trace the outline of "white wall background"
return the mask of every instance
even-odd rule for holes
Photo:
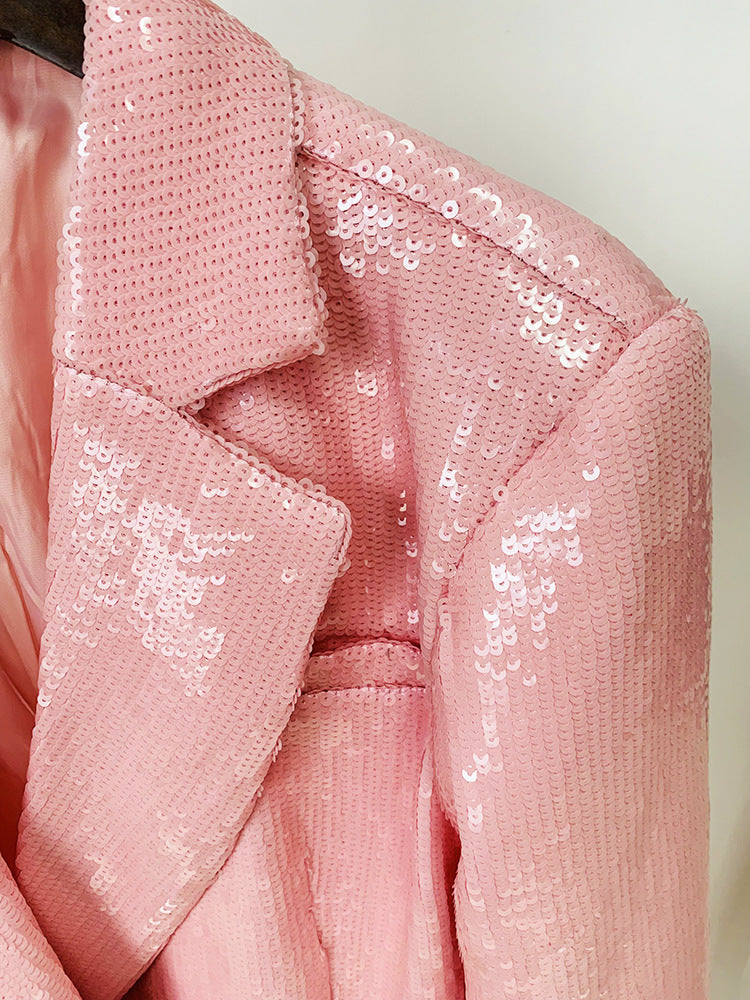
[[[296,67],[576,209],[610,231],[644,260],[674,294],[702,314],[712,338],[714,556],[710,720],[712,1000],[750,1000],[750,661],[748,627],[750,616],[750,320],[745,295],[750,289],[750,8],[737,2],[682,0],[610,2],[520,0],[428,0],[273,1],[219,0],[220,5],[265,38]]]

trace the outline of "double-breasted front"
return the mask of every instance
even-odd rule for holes
[[[207,0],[87,0],[85,57],[73,174],[61,237],[54,334],[47,574],[36,700],[14,865],[2,866],[0,996],[147,1000],[458,1000],[579,998],[706,1000],[708,843],[707,714],[711,539],[710,350],[704,322],[617,239],[580,213],[298,70],[266,40]]]

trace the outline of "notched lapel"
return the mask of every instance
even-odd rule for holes
[[[42,641],[37,712],[18,839],[17,879],[38,921],[83,998],[106,1000],[122,996],[164,944],[219,870],[247,818],[296,699],[317,621],[341,567],[352,529],[348,508],[331,497],[314,493],[235,454],[191,419],[134,390],[57,364],[55,382],[55,443],[50,484],[49,581]]]

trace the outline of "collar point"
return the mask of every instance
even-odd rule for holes
[[[304,128],[304,107],[300,88],[291,80],[292,65],[265,39],[211,3],[190,5],[190,16],[176,19],[172,0],[152,0],[148,19],[115,15],[106,0],[87,0],[85,75],[79,118],[79,156],[60,256],[61,278],[53,352],[59,359],[145,392],[173,407],[195,405],[212,392],[247,376],[325,352],[327,314],[304,189],[296,159]],[[171,78],[170,101],[164,100],[163,74]],[[149,20],[150,42],[145,46],[142,20]]]

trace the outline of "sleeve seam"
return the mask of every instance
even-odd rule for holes
[[[595,382],[562,414],[557,423],[532,449],[520,466],[510,473],[504,484],[504,490],[512,479],[521,474],[534,457],[539,449],[544,445],[558,432],[560,427],[574,410],[581,400],[586,398],[596,391],[602,380],[618,363],[623,354],[634,341],[674,314],[699,315],[675,298],[671,307],[652,322],[642,328],[627,341],[620,352],[606,369],[600,373]],[[503,501],[505,494],[498,499],[494,499],[466,534],[464,542],[447,579],[442,596],[446,596],[452,578],[458,571],[468,546],[477,534],[490,519]]]

